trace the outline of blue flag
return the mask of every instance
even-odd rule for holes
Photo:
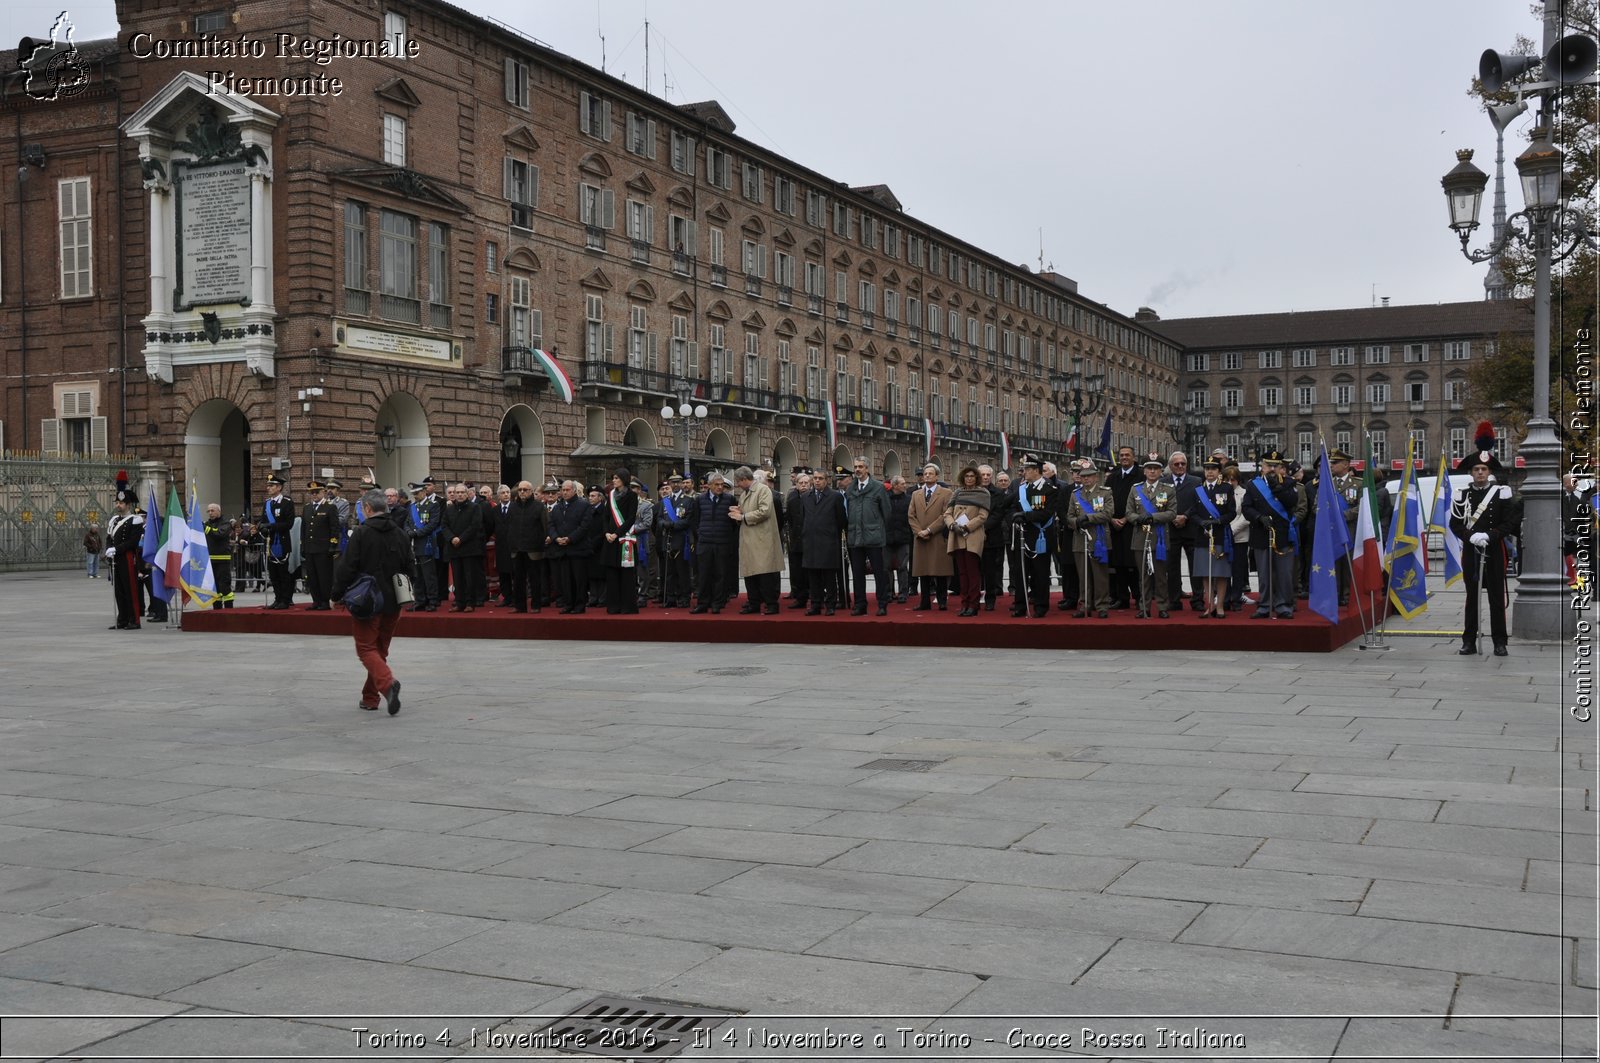
[[[1100,441],[1095,452],[1104,456],[1109,460],[1111,456],[1111,448],[1112,428],[1111,417],[1108,411],[1105,419]]]
[[[1345,521],[1346,508],[1340,492],[1335,488],[1325,443],[1319,456],[1317,490],[1316,515],[1309,582],[1309,608],[1332,624],[1338,622],[1338,588],[1337,563],[1348,554],[1350,541]]]
[[[166,586],[163,567],[156,563],[157,555],[161,553],[164,527],[164,523],[153,486],[149,504],[146,509],[144,534],[141,545],[141,555],[151,574],[151,596],[169,603],[173,592]]]
[[[1388,555],[1390,573],[1389,596],[1391,603],[1403,618],[1409,619],[1425,611],[1429,605],[1426,584],[1426,560],[1422,545],[1423,521],[1414,481],[1415,456],[1413,447],[1408,449],[1407,462],[1395,508],[1388,540]]]

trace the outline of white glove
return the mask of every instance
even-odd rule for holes
[[[1472,545],[1481,548],[1487,547],[1489,540],[1488,534],[1483,532],[1479,532],[1472,534],[1469,540]]]
[[[114,560],[115,556],[115,548],[107,548],[104,552],[104,558],[108,561]]]

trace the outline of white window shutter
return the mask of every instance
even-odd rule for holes
[[[95,416],[90,418],[90,450],[91,456],[102,457],[107,455],[107,418],[103,416]]]
[[[688,374],[692,377],[698,376],[699,370],[698,343],[692,341],[687,344]]]
[[[539,170],[538,166],[528,165],[529,180],[527,194],[527,205],[531,208],[536,208],[538,201],[539,179]]]
[[[608,100],[602,102],[602,125],[601,138],[610,142],[612,135],[612,103]]]
[[[757,244],[757,276],[764,277],[767,275],[767,248],[765,244]]]
[[[515,203],[513,170],[514,160],[508,157],[504,160],[503,175],[503,198]]]
[[[504,60],[504,95],[506,101],[515,104],[517,103],[515,88],[515,74],[514,61],[509,57]]]
[[[645,229],[644,240],[648,243],[653,243],[653,239],[655,231],[654,212],[654,207],[648,204],[645,209]]]
[[[609,362],[614,352],[614,326],[608,322],[603,328],[603,348],[605,359]]]
[[[587,134],[592,132],[590,124],[591,102],[591,95],[587,92],[580,92],[580,131]]]
[[[59,453],[60,447],[60,432],[61,424],[59,420],[54,418],[41,420],[41,453],[48,455]]]
[[[646,124],[647,140],[647,157],[652,160],[656,159],[657,153],[657,141],[658,137],[657,126],[657,122],[653,119],[649,119]]]
[[[615,229],[615,199],[613,190],[607,189],[602,192],[601,216],[600,226],[607,230]]]

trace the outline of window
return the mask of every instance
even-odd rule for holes
[[[763,173],[761,167],[749,162],[744,162],[742,169],[742,192],[745,199],[753,203],[760,204],[763,200]]]
[[[900,230],[895,224],[885,223],[883,234],[883,250],[886,255],[898,258],[900,245]]]
[[[1380,405],[1389,401],[1390,395],[1390,385],[1385,382],[1369,382],[1367,386],[1367,398],[1369,403]]]
[[[647,331],[647,314],[646,307],[635,304],[630,307],[630,326],[628,336],[628,364],[630,368],[641,369],[651,372],[657,371],[657,336]]]
[[[1330,350],[1330,365],[1336,367],[1354,365],[1354,347],[1335,347]]]
[[[510,205],[510,225],[515,228],[533,230],[533,213],[537,206],[539,171],[538,167],[521,160],[506,158],[504,168],[504,194]]]
[[[1467,441],[1467,427],[1450,427],[1449,432],[1449,457],[1453,463],[1464,457],[1466,453]]]
[[[721,228],[712,228],[708,230],[709,240],[709,262],[715,267],[725,266],[724,251],[725,233]]]
[[[714,186],[726,190],[731,188],[731,158],[730,154],[714,145],[708,144],[706,149],[708,181]]]
[[[1334,438],[1334,444],[1336,448],[1342,450],[1348,454],[1353,454],[1352,447],[1352,434],[1350,430],[1346,428],[1335,429]]]
[[[1428,362],[1429,345],[1425,343],[1411,343],[1403,345],[1403,359],[1405,363],[1424,363]]]
[[[1509,452],[1509,435],[1507,427],[1498,423],[1495,427],[1495,437],[1494,452],[1497,459],[1503,463],[1507,463],[1511,460]]]
[[[1354,389],[1353,384],[1343,383],[1333,385],[1332,390],[1334,404],[1341,407],[1348,407],[1353,403]]]
[[[611,105],[609,101],[585,91],[580,93],[580,105],[579,109],[580,131],[599,140],[609,142],[612,134],[611,113]]]
[[[614,191],[607,189],[602,189],[585,184],[580,184],[580,219],[587,227],[609,230],[614,228]]]
[[[1313,368],[1317,365],[1316,349],[1303,348],[1291,351],[1293,368]]]
[[[1428,386],[1426,381],[1415,381],[1404,384],[1406,399],[1407,403],[1425,403],[1427,400]]]
[[[877,242],[877,220],[870,215],[863,212],[860,217],[859,224],[859,236],[862,246],[869,249],[875,249]]]
[[[406,15],[391,11],[384,14],[384,37],[393,58],[404,58],[408,56],[407,23]]]
[[[507,57],[504,63],[504,94],[506,102],[523,109],[529,108],[529,69],[526,63],[516,59]]]
[[[1220,366],[1223,371],[1238,371],[1242,369],[1242,352],[1224,352],[1220,357]]]
[[[229,11],[225,10],[214,10],[195,15],[193,21],[194,32],[197,36],[227,32],[230,21]]]
[[[625,145],[627,152],[651,159],[656,158],[657,124],[655,120],[644,115],[638,114],[630,110],[627,115],[627,125]]]
[[[1459,341],[1448,341],[1443,344],[1444,352],[1443,357],[1445,361],[1454,361],[1469,360],[1471,352],[1471,342],[1466,340]]]
[[[428,272],[429,324],[435,328],[448,329],[451,324],[452,304],[449,287],[449,240],[446,226],[431,221],[428,225]]]
[[[742,270],[747,276],[760,277],[766,277],[767,250],[765,245],[748,240],[742,240],[741,259]]]
[[[888,323],[897,323],[900,318],[900,294],[893,290],[884,290],[884,315]]]
[[[1242,387],[1225,387],[1221,389],[1222,406],[1226,410],[1237,411],[1242,404]]]
[[[370,296],[367,279],[367,234],[366,211],[362,204],[352,201],[345,203],[344,216],[344,264],[345,312],[364,316],[370,312]]]
[[[1281,402],[1282,388],[1277,386],[1264,386],[1259,389],[1259,397],[1261,405],[1265,407],[1276,408]]]
[[[1268,350],[1258,352],[1258,369],[1282,369],[1282,350]]]
[[[383,162],[387,165],[401,167],[406,166],[406,119],[400,116],[386,113],[382,116],[382,152]]]
[[[804,268],[805,283],[804,287],[807,295],[819,298],[825,297],[825,289],[824,270],[821,264],[807,261]]]
[[[906,397],[906,414],[913,417],[921,417],[925,416],[922,400],[921,389],[921,375],[919,370],[909,370],[908,375],[908,385]]]
[[[77,454],[89,456],[104,456],[107,451],[106,417],[96,415],[98,384],[86,382],[55,386],[55,417],[41,421],[42,450],[46,453]]]
[[[870,361],[863,361],[861,365],[860,380],[860,405],[866,409],[878,409],[876,382],[874,374],[874,364]]]
[[[416,218],[389,210],[380,210],[380,264],[380,300],[379,315],[385,318],[420,325],[420,306],[418,300],[418,227]]]
[[[806,389],[805,393],[808,399],[822,399],[826,398],[820,362],[820,349],[814,345],[807,345],[807,366],[805,372]]]
[[[849,404],[854,395],[854,380],[848,372],[848,357],[841,354],[836,356],[834,394],[834,399],[838,404]]]
[[[833,209],[832,229],[834,234],[843,237],[848,237],[850,232],[851,212],[847,204],[835,203]]]
[[[779,212],[792,217],[796,213],[794,183],[792,179],[782,176],[775,176],[773,184],[774,197],[773,201],[774,209]]]
[[[1464,404],[1467,396],[1467,384],[1465,380],[1453,379],[1445,382],[1445,398],[1454,407],[1458,407]]]
[[[1316,402],[1316,385],[1296,385],[1295,390],[1295,401],[1297,406],[1304,407],[1314,406]]]
[[[1186,372],[1205,372],[1210,370],[1210,353],[1191,353],[1186,356]]]
[[[534,348],[542,347],[542,313],[531,308],[531,279],[523,276],[512,276],[508,283],[508,327],[507,346]]]
[[[714,384],[723,383],[732,383],[733,371],[725,344],[725,325],[715,322],[709,328],[710,348],[709,381]]]
[[[776,252],[774,258],[774,282],[782,289],[793,289],[795,280],[795,261],[792,255],[782,252]]]
[[[591,294],[585,296],[585,360],[597,362],[609,361],[613,351],[613,339],[612,326],[603,322],[603,302],[600,296]]]
[[[798,371],[791,357],[791,345],[789,340],[780,338],[777,342],[779,371],[778,390],[781,395],[798,395]]]
[[[1315,459],[1313,452],[1313,431],[1299,431],[1297,435],[1297,460],[1304,466],[1309,466]]]
[[[671,164],[674,171],[693,177],[695,170],[695,139],[687,134],[680,131],[674,130],[672,134],[672,157]]]
[[[58,184],[60,269],[61,299],[88,297],[93,294],[92,271],[90,177],[62,179]]]
[[[672,331],[669,352],[669,369],[672,376],[679,377],[690,376],[698,372],[697,365],[691,374],[689,366],[688,353],[691,346],[689,342],[688,321],[686,315],[676,314],[672,316]]]
[[[824,218],[826,201],[824,195],[817,191],[808,189],[806,193],[806,220],[809,224],[820,228],[824,223]]]
[[[1388,462],[1387,434],[1386,429],[1371,429],[1369,433],[1369,442],[1373,463],[1386,466]]]
[[[1365,349],[1365,364],[1371,365],[1378,364],[1388,364],[1390,360],[1390,347],[1386,345],[1368,345]]]
[[[1409,430],[1408,435],[1409,453],[1414,460],[1418,458],[1425,458],[1427,454],[1427,434],[1425,428],[1418,427]]]
[[[492,274],[498,272],[499,260],[498,244],[493,241],[488,241],[485,246],[485,260],[486,272]]]
[[[1193,389],[1188,392],[1187,403],[1196,410],[1205,410],[1210,408],[1208,389]]]
[[[675,214],[669,216],[669,246],[673,252],[693,256],[697,253],[695,222],[691,219]]]
[[[495,293],[485,293],[485,319],[488,324],[497,324],[499,320],[499,296]]]

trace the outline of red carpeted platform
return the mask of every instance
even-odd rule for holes
[[[1010,617],[1006,596],[994,611],[960,619],[957,604],[946,611],[913,612],[911,605],[892,604],[887,617],[847,615],[807,617],[786,602],[778,616],[741,615],[739,599],[717,614],[691,615],[688,609],[648,606],[635,615],[609,615],[592,607],[581,615],[563,615],[551,608],[536,614],[515,614],[504,608],[486,607],[469,614],[445,612],[403,614],[396,632],[399,637],[731,643],[844,644],[975,648],[1204,650],[1225,646],[1259,652],[1329,652],[1362,635],[1362,622],[1353,606],[1343,612],[1338,625],[1331,625],[1300,602],[1294,619],[1251,619],[1252,606],[1221,619],[1203,618],[1191,611],[1173,612],[1169,619],[1137,619],[1133,611],[1111,611],[1107,619],[1075,619],[1060,609],[1041,619]],[[181,622],[185,631],[349,636],[350,622],[344,611],[309,611],[303,603],[288,611],[245,608],[185,612]]]

